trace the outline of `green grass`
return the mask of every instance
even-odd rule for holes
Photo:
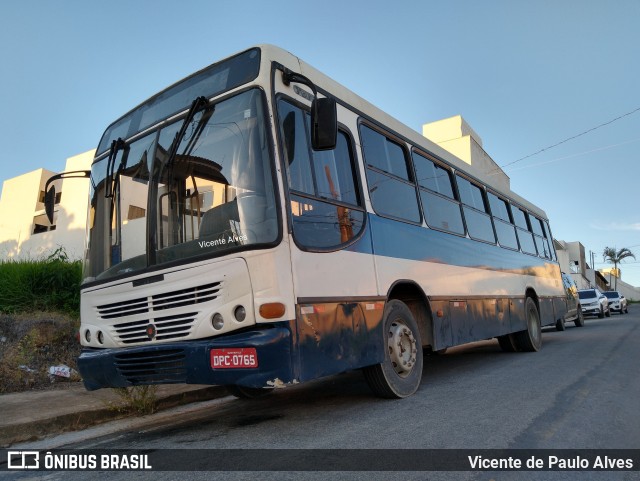
[[[36,311],[54,311],[66,313],[74,317],[79,317],[80,299],[80,285],[82,277],[82,270],[81,261],[70,261],[61,247],[48,257],[34,260],[0,261],[0,313],[11,314]]]

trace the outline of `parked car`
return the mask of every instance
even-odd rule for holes
[[[578,291],[576,283],[570,276],[565,273],[561,273],[562,277],[563,286],[565,289],[565,294],[567,309],[567,311],[563,318],[557,320],[556,325],[556,329],[561,331],[565,329],[565,323],[568,321],[573,321],[576,327],[582,327],[584,324],[584,319],[578,296]]]
[[[626,298],[617,291],[606,291],[602,293],[608,298],[609,307],[612,312],[618,312],[621,314],[628,313],[628,304]]]
[[[591,289],[583,289],[578,291],[579,298],[583,315],[595,315],[601,318],[605,317],[610,317],[611,314],[607,297],[603,295],[601,291],[595,287]]]

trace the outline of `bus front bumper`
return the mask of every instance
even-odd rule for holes
[[[78,359],[78,367],[87,391],[108,387],[124,387],[153,384],[191,384],[236,385],[259,388],[283,386],[294,382],[291,333],[287,323],[214,338],[113,349],[84,349]],[[224,363],[225,353],[232,353],[225,357],[230,360],[235,356],[233,362]]]

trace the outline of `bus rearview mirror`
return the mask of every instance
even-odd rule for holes
[[[337,139],[337,120],[336,101],[331,98],[316,98],[312,101],[311,112],[311,134],[312,148],[317,151],[324,150],[331,150],[336,147]]]
[[[50,224],[53,224],[54,212],[56,192],[55,186],[51,186],[51,187],[45,194],[44,202],[45,206],[45,212]]]

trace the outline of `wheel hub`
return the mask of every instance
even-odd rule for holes
[[[417,357],[417,342],[411,330],[402,322],[399,320],[391,323],[388,334],[388,347],[390,360],[396,373],[403,378],[409,375],[415,365]]]

